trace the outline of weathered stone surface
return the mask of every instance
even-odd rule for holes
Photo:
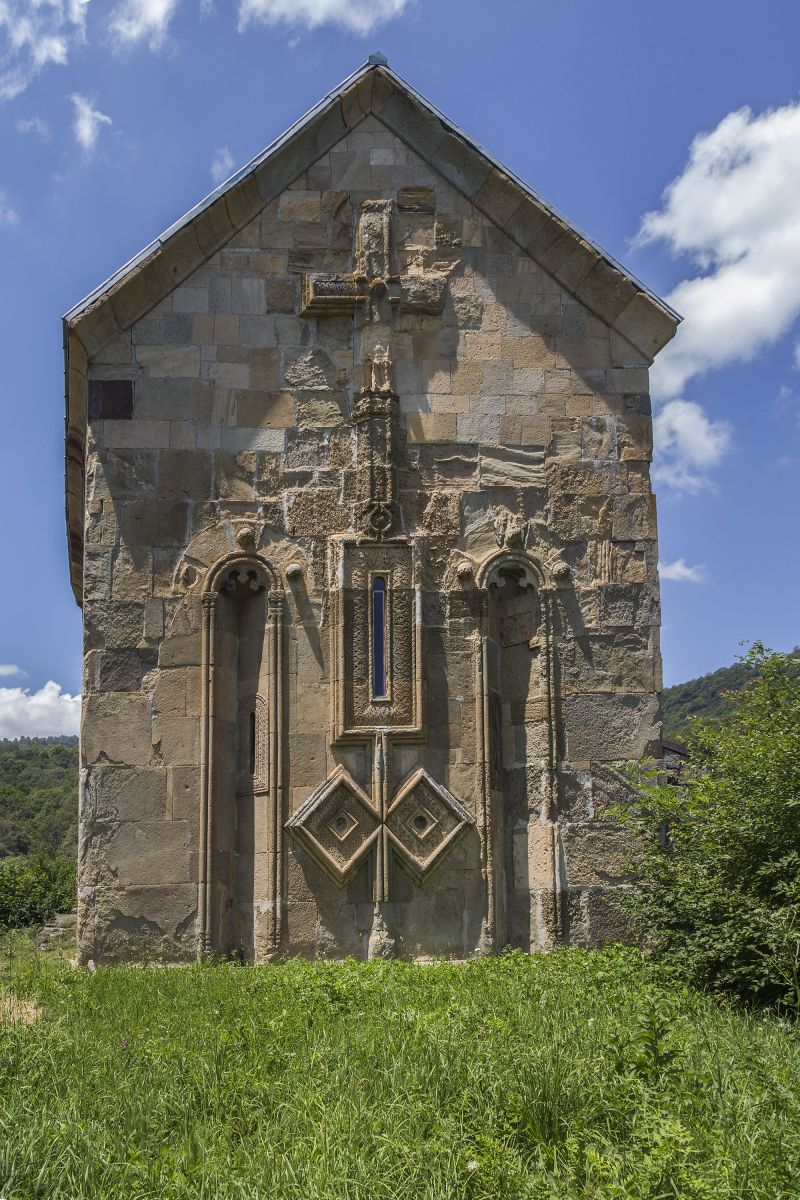
[[[237,416],[238,424],[243,427],[290,428],[294,425],[294,402],[291,392],[250,391],[238,393]]]
[[[571,825],[564,831],[563,841],[568,877],[568,886],[616,886],[631,881],[634,855],[630,840],[620,828],[605,828],[598,823],[592,828]]]
[[[138,693],[123,693],[107,692],[86,697],[84,705],[82,743],[81,748],[84,761],[88,764],[100,761],[138,766],[149,766],[151,757],[151,729],[150,706],[147,697]]]
[[[140,546],[163,547],[185,544],[187,533],[188,512],[186,504],[181,501],[163,500],[158,499],[131,502],[124,507],[121,526],[121,536],[124,543],[130,547]]]
[[[564,701],[564,709],[567,743],[567,757],[573,761],[591,761],[618,762],[658,755],[659,713],[657,699],[653,694],[635,695],[597,694],[567,696]]]
[[[210,493],[211,475],[212,470],[210,454],[195,450],[163,450],[159,456],[159,492],[164,498],[182,500],[205,500]]]
[[[80,548],[85,636],[80,956],[189,958],[208,948],[260,960],[283,954],[465,956],[507,945],[547,950],[563,941],[594,946],[625,931],[606,896],[626,885],[628,844],[608,812],[625,786],[618,762],[658,753],[658,597],[655,503],[648,476],[653,441],[645,362],[665,334],[654,300],[380,69],[361,79],[155,254],[149,278],[79,321],[87,342],[69,353],[74,427],[71,537]],[[87,384],[133,383],[133,407],[126,419],[84,419]],[[485,872],[484,805],[495,859]]]
[[[148,648],[140,650],[110,650],[93,654],[90,688],[99,691],[137,691],[141,688],[145,674],[155,666],[157,661],[157,651]],[[87,667],[90,659],[87,654]]]
[[[138,604],[103,600],[85,605],[85,621],[84,628],[86,647],[102,649],[136,647],[142,639],[144,630],[144,607]]]
[[[335,367],[329,356],[321,350],[311,350],[309,351],[294,351],[287,355],[285,364],[284,375],[286,386],[292,388],[318,390],[332,387],[335,381]]]
[[[615,499],[614,503],[612,525],[612,536],[619,541],[637,541],[656,538],[656,515],[655,496],[648,494],[620,497]]]
[[[166,815],[167,775],[164,770],[135,769],[129,766],[121,767],[104,765],[91,768],[86,786],[86,804],[91,806],[93,820],[99,822],[143,822],[150,823],[163,821]]]

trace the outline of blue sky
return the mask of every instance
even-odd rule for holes
[[[675,1],[662,7],[629,0],[563,0],[558,6],[531,0],[10,0],[0,0],[0,288],[4,433],[0,447],[4,518],[0,538],[6,584],[0,599],[0,737],[73,729],[80,686],[80,616],[69,589],[63,514],[63,368],[60,315],[285,128],[378,48],[394,69],[687,317],[654,377],[664,621],[663,646],[666,683],[689,678],[733,661],[742,639],[760,639],[782,650],[797,644],[798,544],[796,515],[800,449],[800,9],[795,2]]]

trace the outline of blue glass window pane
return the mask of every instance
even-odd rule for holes
[[[381,578],[375,578],[372,585],[372,691],[374,697],[381,698],[386,696],[385,648],[386,589],[385,580]]]

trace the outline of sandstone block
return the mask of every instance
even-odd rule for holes
[[[318,221],[320,214],[321,195],[318,191],[291,190],[286,192],[281,196],[278,207],[279,219],[283,221]]]
[[[658,704],[655,695],[617,695],[597,693],[565,697],[564,716],[567,741],[567,757],[573,761],[601,761],[612,762],[652,757],[657,753],[658,723]]]
[[[547,465],[547,480],[551,489],[562,493],[600,495],[625,494],[626,484],[622,466],[614,463],[564,462],[558,459],[553,459]]]
[[[200,721],[195,717],[184,717],[171,713],[157,714],[153,724],[153,742],[159,753],[161,761],[168,765],[193,765],[197,763],[199,756]]]
[[[656,529],[656,514],[655,497],[650,493],[640,495],[615,497],[614,502],[612,524],[612,537],[619,541],[636,541],[653,539],[657,536]]]
[[[347,407],[347,393],[335,391],[318,393],[301,391],[297,393],[295,406],[297,427],[302,430],[306,429],[313,430],[325,428],[332,428],[341,424]]]
[[[222,449],[230,453],[237,454],[244,451],[283,451],[285,443],[285,434],[282,428],[223,428],[221,435],[221,443]]]
[[[121,520],[121,537],[127,546],[164,547],[184,544],[187,536],[187,506],[185,502],[176,500],[143,500],[129,502],[123,509]]]
[[[319,349],[286,352],[284,376],[287,387],[318,391],[333,387],[336,380],[335,367],[329,356]]]
[[[190,872],[189,827],[186,821],[162,821],[153,823],[122,823],[104,847],[104,856],[110,870],[114,872],[119,883],[124,886],[164,885],[188,883]]]
[[[177,313],[201,314],[208,312],[208,287],[199,286],[193,287],[185,284],[175,290],[172,297],[173,311]]]
[[[199,348],[195,346],[142,346],[137,347],[137,359],[139,364],[147,368],[149,376],[155,378],[187,378],[198,377],[200,372],[200,355]]]
[[[645,584],[607,584],[599,586],[597,590],[599,616],[601,625],[606,628],[646,628],[660,624],[660,613],[657,594],[654,589]]]
[[[291,428],[294,424],[294,402],[291,392],[247,391],[240,392],[237,398],[237,424],[241,427],[280,428]]]
[[[457,441],[456,414],[440,413],[409,413],[406,418],[407,439],[409,443],[416,444],[430,442]]]
[[[248,389],[251,381],[249,364],[245,363],[221,361],[210,363],[210,377],[216,387],[228,389]]]
[[[151,770],[139,768],[98,765],[90,768],[86,788],[87,803],[92,806],[92,819],[101,822],[159,822],[165,819],[167,791],[167,774],[161,769]]]
[[[569,827],[563,834],[563,841],[568,870],[568,883],[569,887],[605,885],[617,886],[631,880],[633,864],[633,847],[627,834],[618,828],[605,828],[596,824]]]
[[[87,647],[103,649],[136,647],[142,639],[144,623],[144,607],[140,604],[110,600],[87,602],[84,611],[84,636]]]
[[[105,447],[112,448],[159,449],[169,447],[170,421],[106,420],[95,426],[98,443]]]
[[[121,763],[133,766],[149,766],[151,757],[151,730],[150,705],[147,697],[137,693],[104,693],[86,697],[84,704],[82,742],[82,755],[87,764],[98,762]]]
[[[674,336],[675,330],[674,322],[668,313],[659,309],[643,292],[637,292],[622,311],[615,318],[614,327],[643,353],[649,363],[658,351]]]
[[[496,447],[482,447],[479,472],[482,487],[538,487],[544,484],[544,464],[543,455],[539,452]]]
[[[631,926],[630,920],[613,895],[605,895],[600,891],[590,891],[586,897],[586,911],[588,930],[586,945],[590,950],[614,943],[636,941],[635,931]]]
[[[142,686],[144,676],[156,665],[157,657],[155,651],[146,648],[134,650],[107,650],[90,652],[93,657],[92,688],[97,691],[118,691],[137,692]]]
[[[188,500],[207,500],[211,494],[211,454],[196,450],[163,450],[159,457],[159,492],[165,499]]]
[[[159,666],[165,668],[183,666],[201,666],[201,646],[199,633],[166,636],[159,649]]]

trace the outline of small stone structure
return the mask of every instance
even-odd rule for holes
[[[652,444],[647,367],[678,325],[675,314],[495,162],[375,57],[290,131],[67,315],[67,497],[72,579],[84,616],[85,654],[79,868],[79,955],[85,960],[237,953],[260,962],[282,954],[450,956],[601,943],[622,931],[607,891],[625,880],[625,840],[605,811],[621,785],[613,763],[658,754],[660,669],[655,500],[648,479]]]

